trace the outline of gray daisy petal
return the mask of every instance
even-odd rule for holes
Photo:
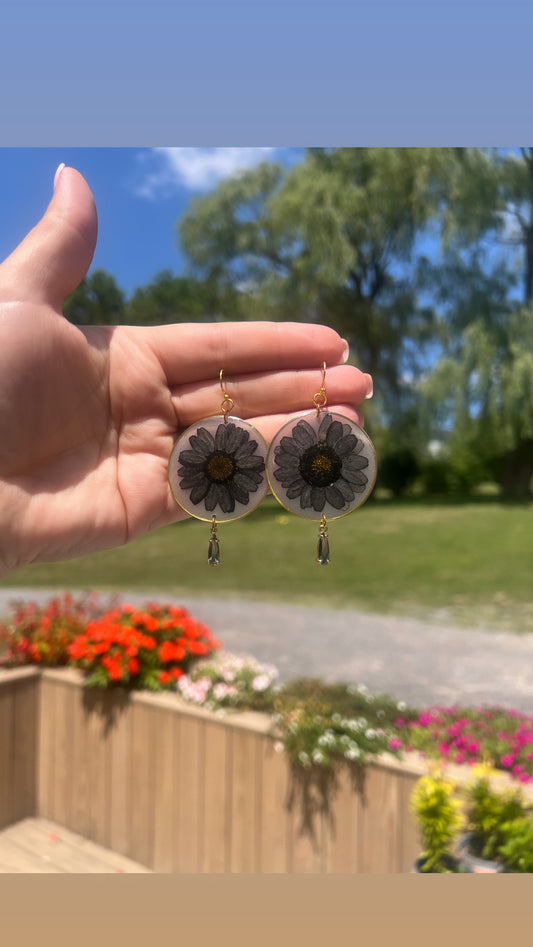
[[[217,484],[217,501],[224,513],[232,513],[235,509],[235,500],[231,495],[226,485],[222,484]]]
[[[358,438],[354,435],[350,433],[341,437],[336,443],[335,450],[339,457],[344,457],[353,452],[357,446]]]
[[[237,451],[238,447],[249,439],[249,432],[244,429],[238,427],[232,423],[228,423],[227,428],[226,450],[229,452]]]
[[[239,489],[249,492],[256,492],[259,484],[263,481],[263,476],[253,471],[245,471],[247,472],[238,471],[234,476],[232,482],[236,484]]]
[[[283,451],[294,456],[299,457],[300,455],[300,451],[298,447],[290,437],[285,436],[281,438],[280,443],[276,448],[274,452],[277,457],[278,452]]]
[[[234,500],[242,504],[247,504],[249,500],[249,490],[245,488],[240,480],[235,477],[226,485],[229,491]]]
[[[368,481],[367,476],[360,470],[352,470],[348,471],[343,469],[342,474],[342,478],[352,485],[353,489],[357,492],[362,492],[356,489],[357,485],[364,486]]]
[[[301,459],[301,454],[291,454],[277,447],[274,452],[274,457],[277,464],[281,466],[291,466],[297,468]]]
[[[302,509],[311,508],[311,494],[312,488],[310,484],[305,484],[300,496],[300,508]]]
[[[336,509],[339,510],[345,506],[345,500],[343,494],[337,487],[337,485],[330,485],[325,487],[325,493],[327,502]]]
[[[297,445],[302,449],[308,448],[317,444],[317,439],[315,433],[307,421],[301,419],[292,430],[292,436]]]
[[[219,450],[221,451],[225,450],[227,437],[227,426],[224,424],[220,424],[217,429],[215,435],[215,450]]]
[[[292,484],[288,486],[284,484],[285,487],[287,487],[286,491],[286,495],[288,499],[294,499],[300,495],[302,491],[305,486],[305,482],[301,479]]]
[[[208,491],[210,487],[209,482],[205,478],[195,486],[194,486],[190,494],[189,500],[195,505],[196,505],[206,498]]]
[[[189,439],[190,445],[195,449],[201,450],[202,452],[207,453],[213,451],[214,447],[214,439],[210,432],[203,428],[198,428],[196,435],[192,435]]]
[[[180,452],[178,459],[179,463],[185,466],[203,466],[205,463],[207,455],[196,450],[185,450]]]
[[[185,471],[185,474],[179,483],[180,488],[185,489],[189,489],[199,483],[204,481],[208,482],[202,469],[198,472],[190,471]]]
[[[281,482],[284,488],[291,486],[295,483],[300,483],[303,485],[304,482],[299,472],[300,471],[275,471],[274,475],[277,480]]]
[[[255,440],[250,440],[242,443],[238,447],[234,452],[235,461],[240,462],[240,459],[251,455],[256,452],[258,445]]]
[[[326,496],[325,489],[321,487],[311,487],[311,505],[313,509],[317,512],[321,512],[325,505],[326,500]]]
[[[213,511],[218,501],[218,491],[216,483],[211,483],[208,488],[207,494],[205,498],[205,508],[209,511]]]
[[[248,469],[264,470],[265,466],[264,459],[260,456],[251,456],[240,460],[237,464],[237,468],[247,471]]]
[[[341,477],[336,481],[335,486],[342,494],[346,503],[352,502],[355,496],[353,488],[351,484],[350,484]]]
[[[341,472],[345,479],[351,479],[345,475],[349,472],[354,473],[366,468],[369,462],[368,458],[351,453],[348,457],[343,458]]]
[[[334,420],[328,428],[326,438],[326,442],[328,446],[334,448],[337,443],[342,436],[343,432],[341,422]]]
[[[332,418],[330,414],[326,413],[323,417],[317,433],[318,442],[325,442],[329,428],[332,422]]]

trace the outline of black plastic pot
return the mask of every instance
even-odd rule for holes
[[[470,873],[505,873],[505,867],[501,862],[484,859],[473,854],[470,847],[472,836],[471,834],[465,834],[459,839],[458,846],[458,851],[461,862]]]

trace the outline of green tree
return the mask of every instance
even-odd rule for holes
[[[469,151],[464,161],[458,164],[455,186],[446,209],[444,228],[444,256],[439,265],[428,266],[426,272],[438,312],[442,354],[421,388],[434,423],[450,427],[448,451],[451,460],[469,455],[480,471],[490,468],[505,496],[528,497],[533,473],[533,148],[519,152]]]
[[[79,325],[115,325],[124,323],[125,303],[125,296],[123,292],[118,286],[113,276],[102,269],[97,269],[83,280],[79,287],[67,298],[64,308],[64,314],[72,322]]]
[[[175,277],[170,270],[163,270],[155,276],[154,280],[146,286],[137,288],[133,294],[127,306],[127,320],[129,324],[146,325],[153,325],[178,322],[215,321],[222,319],[230,308],[228,299],[229,289],[225,294],[217,289],[214,284],[188,277]]]
[[[432,309],[419,303],[416,278],[417,240],[440,210],[457,157],[454,149],[411,149],[343,148],[309,150],[302,161],[286,172],[279,164],[266,163],[239,176],[222,182],[214,191],[193,201],[178,225],[181,243],[196,271],[217,285],[238,287],[248,314],[330,323],[347,337],[359,365],[375,376],[377,392],[387,396],[389,411],[393,411],[402,395],[402,375],[409,359],[415,363],[421,344],[430,337]]]

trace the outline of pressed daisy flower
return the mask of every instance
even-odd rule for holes
[[[360,428],[346,419],[328,412],[315,417],[303,418],[286,426],[273,451],[273,468],[271,473],[277,484],[271,480],[272,488],[282,503],[294,511],[311,516],[325,512],[336,517],[349,512],[364,501],[372,488],[375,477],[375,457],[368,438]]]
[[[242,515],[258,504],[266,492],[265,460],[266,446],[257,432],[249,425],[235,418],[227,423],[214,416],[188,430],[180,439],[174,453],[177,457],[177,464],[171,457],[170,480],[177,500],[187,511],[202,519],[202,513],[216,515],[218,519],[231,518],[231,514]]]

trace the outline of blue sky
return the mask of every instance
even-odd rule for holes
[[[51,196],[54,172],[61,161],[74,167],[84,175],[94,194],[98,209],[99,237],[92,268],[103,268],[114,275],[119,285],[129,297],[136,286],[145,285],[162,269],[171,269],[176,275],[183,272],[185,264],[177,243],[176,224],[192,197],[207,191],[228,175],[267,159],[280,161],[287,166],[302,158],[302,150],[295,148],[190,148],[0,148],[0,205],[1,209],[0,258],[5,258],[42,215]]]

